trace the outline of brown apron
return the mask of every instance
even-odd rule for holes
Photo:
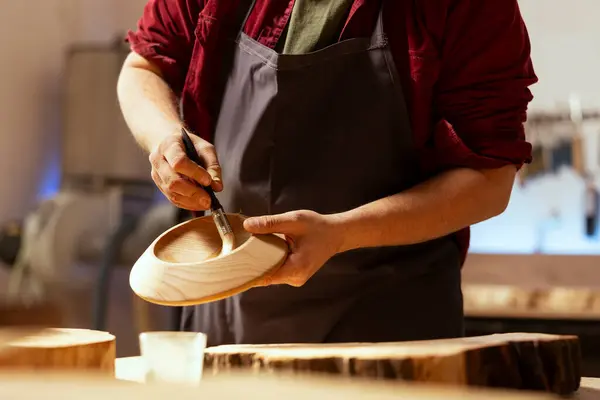
[[[215,130],[215,144],[223,170],[224,190],[219,197],[226,210],[252,216],[281,213],[306,208],[322,213],[342,212],[402,191],[418,182],[414,147],[400,81],[386,40],[380,11],[372,38],[349,39],[312,53],[297,55],[282,55],[252,39],[240,31]],[[460,255],[456,242],[450,236],[417,245],[354,250],[335,256],[303,286],[298,288],[284,285],[253,289],[222,301],[184,309],[181,328],[208,333],[210,345],[241,343],[392,341],[455,337],[463,335],[463,313],[460,280]]]

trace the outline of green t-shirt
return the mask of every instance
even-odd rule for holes
[[[332,44],[336,43],[338,39],[350,10],[353,0],[296,0],[286,29],[277,46],[277,51],[286,54],[301,54],[319,50]]]

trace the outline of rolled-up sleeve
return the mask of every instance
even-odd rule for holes
[[[442,47],[441,66],[435,93],[434,104],[438,122],[434,134],[443,164],[447,167],[464,167],[477,169],[496,168],[510,164],[518,167],[531,160],[531,145],[526,141],[523,124],[526,118],[527,105],[533,98],[528,87],[537,81],[530,57],[530,40],[516,0],[494,1],[468,0],[453,0],[447,15]]]
[[[198,16],[203,2],[196,0],[149,0],[145,6],[143,13],[138,22],[136,30],[127,32],[126,41],[130,43],[131,50],[156,65],[161,71],[165,80],[176,93],[180,93],[184,84],[195,40],[195,28],[198,20]]]

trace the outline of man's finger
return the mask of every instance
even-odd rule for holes
[[[310,276],[306,276],[306,266],[303,257],[297,253],[293,253],[288,256],[288,258],[282,267],[278,269],[271,275],[265,278],[269,285],[285,284],[296,287],[304,286]]]
[[[190,178],[195,181],[204,186],[212,185],[212,177],[205,169],[198,165],[188,158],[181,143],[174,143],[164,151],[164,157],[172,169],[177,173]]]
[[[162,187],[160,187],[164,184],[158,173],[156,169],[152,169],[151,172],[151,177],[155,183],[158,188],[162,191]]]
[[[171,193],[168,197],[170,202],[176,206],[183,209],[193,211],[203,211],[208,209],[210,207],[200,202],[196,201],[192,198],[182,196],[176,193]]]
[[[214,146],[207,142],[204,141],[200,144],[196,144],[196,149],[200,157],[203,161],[207,171],[210,175],[212,179],[212,188],[217,191],[221,191],[223,189],[222,178],[222,174],[221,169],[216,150]]]
[[[257,283],[254,286],[260,287],[273,285],[274,284],[283,284],[285,279],[286,273],[284,272],[290,269],[289,263],[290,265],[289,257],[287,261],[274,271],[271,272],[266,275]],[[281,271],[284,270],[283,274]]]
[[[248,232],[256,234],[283,233],[290,233],[296,229],[297,229],[299,221],[296,212],[290,212],[282,214],[247,218],[244,222],[244,227]]]
[[[158,185],[161,191],[173,202],[173,197],[177,194],[179,201],[186,205],[185,209],[196,210],[204,210],[210,208],[210,197],[202,188],[187,178],[180,175],[173,171],[168,163],[165,161],[156,166],[153,170],[152,175],[153,179]],[[175,204],[179,206],[182,204]]]
[[[258,282],[253,285],[259,287],[269,286],[273,284],[274,280],[272,279],[277,276],[278,272],[284,269],[284,270],[289,268],[290,258],[292,254],[291,252],[286,255],[286,258],[282,264],[278,267],[270,271],[261,278]]]
[[[204,193],[205,200],[210,198],[202,189],[202,188],[187,178],[175,172],[167,162],[160,163],[156,169],[156,171],[158,176],[162,184],[162,188],[168,192],[176,193],[186,197],[191,197],[200,193]]]

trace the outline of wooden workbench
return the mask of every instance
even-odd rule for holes
[[[600,378],[583,378],[581,382],[581,387],[577,394],[572,398],[582,400],[595,400],[600,399]]]
[[[580,286],[561,286],[527,287],[514,284],[494,284],[463,282],[463,289],[466,332],[468,336],[476,336],[509,332],[542,332],[552,334],[565,334],[579,336],[583,358],[582,363],[582,375],[600,377],[600,315],[600,288]]]
[[[521,287],[513,285],[463,283],[462,289],[463,293],[465,316],[470,317],[504,318],[539,319],[564,320],[585,320],[596,321],[600,320],[600,291],[593,288],[579,287]]]
[[[144,382],[144,366],[142,363],[141,357],[129,357],[127,358],[121,358],[116,360],[115,369],[116,378],[120,380],[142,383]],[[583,378],[581,382],[581,388],[572,398],[578,400],[600,400],[600,378]],[[508,392],[500,391],[503,393],[513,393],[516,400],[520,399],[515,392]],[[543,396],[544,399],[551,398],[549,399],[555,398],[559,399],[561,397],[555,396],[547,397]],[[514,398],[509,395],[506,397],[501,397],[507,400]],[[482,399],[487,398],[485,395]]]

